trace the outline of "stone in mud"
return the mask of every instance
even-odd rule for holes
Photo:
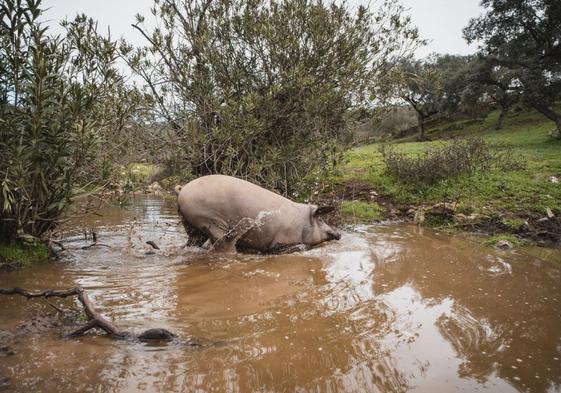
[[[8,387],[11,386],[11,383],[9,378],[7,377],[0,377],[0,388]]]
[[[438,203],[434,205],[433,205],[430,210],[429,212],[432,214],[445,215],[451,215],[455,212],[456,208],[456,204],[454,203]]]
[[[144,340],[171,340],[176,337],[175,336],[174,334],[169,331],[165,329],[159,328],[152,328],[154,329],[149,329],[144,332],[138,336],[139,339]]]
[[[162,187],[158,182],[155,182],[151,184],[147,187],[147,191],[157,193],[161,192],[163,188]]]
[[[503,250],[509,250],[513,248],[513,244],[510,242],[506,240],[501,240],[496,243],[496,247]]]
[[[15,355],[15,353],[10,347],[6,346],[2,346],[1,348],[0,346],[0,356],[11,356]]]

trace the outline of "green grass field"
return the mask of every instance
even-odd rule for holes
[[[427,136],[433,141],[427,142],[413,142],[414,138],[395,142],[398,150],[411,155],[417,154],[425,149],[442,144],[442,140],[464,136],[480,136],[493,143],[500,143],[512,149],[513,153],[526,165],[524,169],[509,171],[494,170],[484,173],[480,172],[473,176],[449,179],[430,186],[422,186],[401,182],[385,173],[385,167],[378,152],[379,144],[372,144],[352,149],[347,155],[348,161],[329,181],[337,187],[352,182],[366,183],[383,198],[396,205],[427,206],[442,202],[457,202],[459,212],[475,213],[502,219],[505,224],[518,225],[526,218],[544,216],[548,208],[557,216],[561,215],[561,184],[552,182],[548,179],[553,175],[561,180],[561,140],[552,139],[549,134],[554,128],[554,124],[538,113],[529,111],[509,115],[503,130],[495,130],[498,113],[493,111],[482,121],[459,121],[429,130]]]

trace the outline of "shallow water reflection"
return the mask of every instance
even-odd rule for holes
[[[123,329],[139,332],[148,327],[163,327],[174,331],[180,339],[170,344],[144,344],[92,336],[74,340],[60,339],[60,327],[52,327],[54,311],[41,301],[27,302],[19,298],[0,298],[0,347],[8,346],[15,355],[0,354],[0,378],[9,378],[11,392],[39,392],[232,391],[288,391],[355,392],[484,390],[500,392],[517,391],[550,392],[561,391],[561,276],[559,251],[530,250],[511,252],[496,251],[463,237],[452,237],[407,226],[358,227],[341,240],[298,254],[271,256],[206,254],[197,250],[180,248],[186,238],[177,218],[174,204],[155,198],[139,198],[128,210],[108,208],[66,231],[67,248],[63,263],[44,264],[31,269],[0,275],[0,287],[19,286],[36,289],[80,285],[88,290],[96,307]],[[84,249],[83,229],[96,231],[100,242],[112,246]],[[147,240],[155,241],[162,249],[151,256]],[[201,342],[200,348],[185,345],[191,338]],[[70,302],[58,302],[68,308]]]

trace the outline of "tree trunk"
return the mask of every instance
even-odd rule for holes
[[[556,129],[553,135],[556,138],[561,138],[561,114],[559,114],[545,105],[537,103],[531,103],[532,107],[541,113],[546,117],[556,123]]]
[[[508,107],[502,106],[501,107],[501,111],[499,116],[498,121],[496,128],[498,130],[499,130],[503,129],[505,121],[506,116],[508,111]]]
[[[418,123],[419,133],[420,131],[419,139],[420,141],[424,141],[425,139],[425,129],[424,118],[420,116],[418,118]]]
[[[558,116],[556,120],[555,121],[557,129],[553,136],[558,139],[561,139],[561,116]]]

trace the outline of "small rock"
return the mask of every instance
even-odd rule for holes
[[[454,218],[459,221],[464,221],[468,218],[467,217],[466,215],[462,213],[459,213],[454,215]]]
[[[0,388],[7,387],[9,387],[11,384],[10,379],[7,377],[0,377]]]
[[[378,196],[378,193],[375,191],[370,191],[370,195],[373,196]]]
[[[158,182],[154,182],[148,186],[148,190],[150,191],[157,192],[162,191],[162,187],[161,186]]]
[[[554,217],[554,215],[551,209],[550,208],[546,208],[546,214],[549,220],[550,219]]]
[[[144,340],[171,340],[176,337],[175,336],[174,334],[169,331],[165,329],[159,328],[152,328],[154,329],[149,329],[144,332],[138,336],[139,339]]]
[[[538,223],[543,223],[548,221],[549,219],[546,217],[544,217],[539,219],[535,222]]]
[[[14,351],[10,349],[11,348],[7,346],[4,346],[0,347],[0,356],[11,356],[15,355],[15,353]]]
[[[450,203],[444,202],[446,203],[438,203],[432,206],[430,210],[431,213],[436,214],[452,215],[456,209],[456,204],[454,203]]]
[[[507,240],[501,240],[496,243],[496,247],[503,250],[509,250],[513,248],[513,244]]]
[[[421,225],[424,223],[425,219],[425,213],[423,209],[421,208],[415,212],[414,222],[419,225]]]
[[[555,176],[550,176],[548,179],[549,182],[554,183],[559,183],[559,179]]]

